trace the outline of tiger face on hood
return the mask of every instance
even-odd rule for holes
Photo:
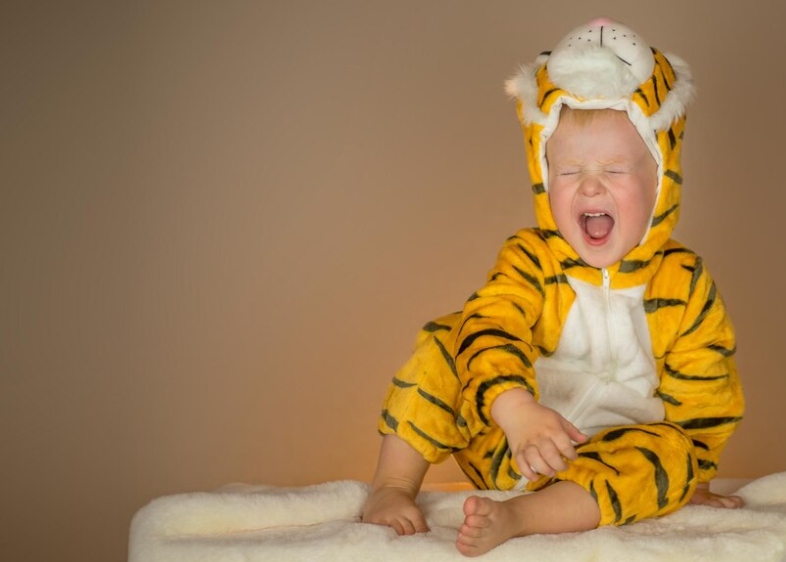
[[[614,288],[635,286],[646,282],[659,265],[663,246],[670,237],[678,219],[682,178],[680,159],[687,105],[694,96],[692,78],[687,64],[673,54],[665,55],[645,42],[637,33],[621,23],[605,18],[599,18],[568,33],[552,51],[542,53],[533,64],[522,66],[517,74],[505,83],[507,92],[517,99],[517,111],[523,130],[538,224],[551,249],[563,263],[572,264],[567,274],[600,285],[601,271],[585,263],[557,228],[549,198],[548,171],[546,144],[558,126],[561,108],[568,107],[576,110],[595,109],[611,109],[625,112],[652,155],[657,165],[657,187],[649,224],[640,243],[633,248],[618,262],[606,268]]]

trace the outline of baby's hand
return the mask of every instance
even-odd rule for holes
[[[738,496],[726,496],[710,492],[708,484],[699,484],[688,503],[694,505],[703,505],[722,508],[736,509],[744,506],[744,502],[742,498]]]
[[[522,389],[513,389],[500,394],[492,404],[492,416],[505,433],[513,458],[521,473],[530,480],[538,479],[538,474],[551,476],[568,468],[565,458],[574,461],[578,456],[571,441],[582,443],[587,440],[587,436],[582,433],[571,423],[553,409],[538,404],[528,392]]]

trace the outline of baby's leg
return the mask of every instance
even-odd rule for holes
[[[362,522],[391,526],[400,536],[429,531],[424,516],[416,504],[415,499],[429,465],[427,461],[406,442],[394,435],[388,435],[383,438],[378,465],[372,484],[372,490],[363,508]]]
[[[467,556],[478,556],[514,537],[536,534],[571,532],[595,529],[600,521],[600,511],[597,503],[587,491],[577,484],[565,481],[556,483],[536,493],[518,496],[504,502],[473,496],[467,499],[464,505],[465,521],[460,529],[456,544],[458,551]]]

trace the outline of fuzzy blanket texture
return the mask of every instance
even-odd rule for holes
[[[430,533],[400,537],[390,528],[359,523],[359,518],[369,485],[355,481],[337,481],[307,487],[233,486],[211,493],[191,493],[158,498],[138,511],[131,524],[129,562],[313,561],[363,561],[426,560],[430,562],[467,560],[454,549],[456,533],[463,520],[462,504],[471,493],[502,500],[513,496],[515,492],[423,492],[417,497],[431,529]],[[719,562],[786,561],[786,471],[754,480],[736,492],[747,502],[744,509],[728,510],[690,505],[671,515],[622,527],[604,527],[588,532],[557,535],[537,535],[513,539],[477,559],[485,561],[534,560],[540,562],[609,560]]]

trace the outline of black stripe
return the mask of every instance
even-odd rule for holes
[[[717,291],[713,281],[707,299],[701,311],[694,322],[694,324],[686,331],[681,336],[685,336],[697,330],[706,317],[715,302]]]
[[[729,377],[728,372],[727,374],[712,376],[688,375],[680,372],[672,368],[668,364],[664,363],[664,367],[667,374],[671,377],[679,380],[700,381],[721,380]]]
[[[660,223],[677,209],[680,206],[678,202],[665,211],[660,215],[653,218],[651,225],[651,227],[655,227],[660,224]]]
[[[664,253],[664,257],[665,257],[672,254],[681,253],[694,254],[694,252],[686,248],[670,248],[672,249],[665,250]]]
[[[622,273],[631,273],[639,270],[644,268],[650,264],[650,260],[624,260],[620,263],[619,272]]]
[[[424,391],[422,388],[418,388],[418,394],[426,400],[447,412],[448,412],[454,419],[456,415],[454,411],[450,406],[440,399],[433,395]]]
[[[668,501],[667,496],[670,484],[668,475],[660,460],[659,456],[651,450],[643,447],[636,447],[647,459],[650,462],[654,465],[656,486],[658,493],[658,509],[660,510],[668,505]]]
[[[615,514],[615,523],[620,522],[622,515],[622,510],[621,505],[619,501],[618,495],[614,489],[608,481],[606,481],[606,486],[610,501]]]
[[[563,238],[562,234],[557,230],[537,229],[537,233],[541,239],[545,241],[552,237]]]
[[[615,472],[619,477],[620,473],[618,470],[609,464],[602,460],[601,455],[597,452],[593,452],[582,452],[578,453],[578,457],[583,457],[591,459],[604,465]]]
[[[671,126],[668,130],[668,134],[671,147],[672,151],[675,148],[677,140],[674,134],[673,129]]]
[[[458,379],[457,369],[456,368],[455,363],[451,355],[438,338],[434,337],[434,340],[439,348],[442,355],[444,359],[447,363],[450,369],[454,376]]]
[[[692,441],[694,447],[697,448],[709,451],[709,446],[702,442],[694,439]]]
[[[465,418],[460,414],[459,413],[456,417],[456,423],[458,427],[463,428],[467,427],[467,422]]]
[[[395,431],[397,431],[398,426],[399,422],[389,413],[387,409],[384,409],[381,413],[383,419],[388,427]]]
[[[602,442],[608,442],[613,441],[620,438],[626,434],[630,432],[636,431],[645,433],[659,438],[661,437],[659,434],[652,432],[636,427],[625,427],[610,431],[602,438]]]
[[[545,193],[545,187],[543,183],[537,183],[532,185],[532,190],[535,195],[539,195],[540,194]]]
[[[566,274],[558,274],[544,278],[544,284],[547,285],[551,284],[568,283],[568,280]]]
[[[689,453],[687,456],[687,472],[686,483],[683,489],[680,499],[678,503],[683,501],[690,489],[690,487],[694,478],[694,474],[692,458]]]
[[[712,461],[704,460],[699,459],[698,464],[700,470],[708,470],[717,469],[718,465]]]
[[[634,522],[635,522],[637,516],[636,515],[632,515],[622,523],[622,526],[628,525]]]
[[[520,359],[527,368],[531,368],[532,364],[529,358],[517,347],[513,344],[505,344],[482,349],[473,354],[467,363],[467,370],[470,370],[470,366],[474,359],[482,353],[493,350],[500,350],[515,356]]]
[[[442,330],[450,330],[449,326],[436,323],[432,321],[423,326],[422,330],[428,332],[434,332]]]
[[[634,93],[639,94],[645,102],[648,108],[650,106],[649,101],[643,91],[639,88],[637,88]]]
[[[653,299],[647,299],[643,301],[644,310],[648,313],[652,313],[656,311],[661,308],[673,306],[685,306],[686,302],[682,300],[678,299],[670,299],[657,298]]]
[[[667,78],[666,74],[660,61],[656,59],[656,63],[661,73],[662,81],[667,91],[667,95],[672,89],[672,87]]]
[[[526,319],[526,314],[524,310],[520,305],[515,302],[511,301],[511,304],[520,312],[522,316]]]
[[[499,469],[504,458],[509,452],[508,444],[506,439],[503,439],[496,451],[493,457],[490,472],[490,478],[495,488],[500,489],[498,481]]]
[[[478,319],[478,318],[482,319],[487,317],[477,312],[470,315],[466,318],[464,319],[459,328],[457,334],[459,335],[462,333],[466,323],[473,319]]]
[[[499,375],[499,376],[484,382],[479,385],[476,395],[476,407],[481,421],[486,425],[490,425],[488,418],[484,415],[483,410],[485,403],[485,393],[492,387],[498,384],[509,382],[515,382],[522,385],[534,396],[535,392],[529,382],[522,375]]]
[[[695,289],[697,283],[702,274],[703,270],[703,259],[697,256],[691,280],[690,289],[688,294],[692,296]]]
[[[507,475],[512,479],[515,480],[521,480],[521,475],[517,474],[513,469],[511,465],[509,463],[507,471]]]
[[[548,350],[547,348],[540,346],[536,346],[541,355],[545,357],[551,357],[555,352],[555,350]]]
[[[533,276],[515,266],[512,266],[516,271],[522,278],[530,283],[541,295],[545,297],[545,293],[539,281]]]
[[[670,170],[665,170],[664,175],[670,178],[676,183],[680,186],[682,184],[683,180],[682,176],[677,173],[677,172]]]
[[[594,481],[590,481],[590,487],[589,492],[593,499],[597,502],[598,502],[598,498],[597,493],[594,487]]]
[[[518,248],[529,258],[538,269],[542,269],[540,261],[537,256],[528,251],[522,244],[517,244]]]
[[[415,383],[409,383],[395,377],[392,380],[392,381],[394,385],[400,388],[409,388],[418,385]]]
[[[473,344],[476,339],[485,336],[493,336],[515,341],[522,341],[519,337],[514,336],[503,330],[491,328],[489,329],[481,330],[469,335],[463,340],[456,357],[460,356],[463,352]]]
[[[444,444],[435,439],[416,426],[413,422],[409,421],[407,422],[416,433],[424,439],[430,442],[434,446],[439,449],[446,450],[453,452],[460,450],[461,449],[454,448]]]
[[[657,395],[665,402],[675,406],[679,406],[683,403],[679,401],[673,397],[667,394],[657,391]]]
[[[568,258],[560,262],[560,265],[563,270],[575,267],[587,267],[589,265],[580,258],[576,259]]]
[[[675,422],[684,429],[703,429],[714,428],[722,425],[739,422],[743,419],[740,415],[736,417],[721,417],[699,418],[687,420],[680,422]]]
[[[736,352],[736,347],[730,349],[724,347],[720,345],[713,344],[706,347],[713,351],[715,351],[726,357],[733,356]]]
[[[472,469],[476,472],[480,479],[481,484],[478,484],[470,473],[461,465],[458,465],[464,474],[474,487],[476,489],[488,489],[483,480],[482,476],[476,467],[472,463],[468,463]]]
[[[480,470],[472,463],[468,462],[469,466],[474,472],[480,480],[481,484],[479,487],[473,480],[473,484],[475,484],[478,489],[488,489],[490,488],[486,482],[484,477]]]
[[[544,93],[544,94],[541,100],[538,104],[539,107],[542,107],[548,97],[553,93],[559,91],[559,89],[557,88],[553,88]]]
[[[467,302],[470,302],[480,298],[480,295],[476,292],[474,292],[468,297]]]
[[[672,65],[666,56],[661,53],[661,57],[666,61],[667,65],[668,65],[672,75],[674,76],[674,80],[676,80],[676,73]],[[670,85],[670,89],[673,89],[673,85],[674,84]],[[665,72],[664,74],[664,78],[666,78]]]
[[[659,108],[662,104],[660,97],[658,93],[657,82],[655,75],[653,73],[651,80],[655,97],[658,106]]]

